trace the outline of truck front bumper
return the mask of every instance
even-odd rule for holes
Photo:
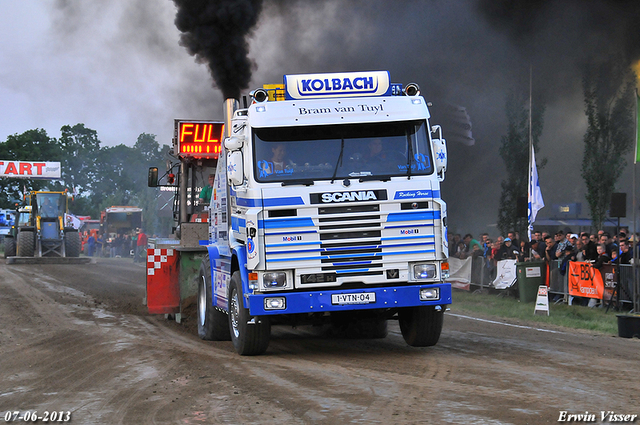
[[[306,313],[315,313],[329,311],[343,311],[396,308],[423,306],[447,305],[452,303],[451,286],[448,282],[438,284],[431,284],[353,289],[343,289],[297,292],[248,294],[249,311],[252,316]],[[430,295],[429,299],[421,299],[421,294],[426,295]],[[437,289],[438,299],[432,298]]]

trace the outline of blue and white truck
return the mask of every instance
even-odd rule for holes
[[[374,337],[386,337],[388,319],[398,319],[403,338],[411,346],[434,346],[439,340],[446,306],[452,302],[447,259],[447,210],[439,189],[447,167],[447,149],[439,126],[431,126],[428,105],[416,84],[392,84],[386,71],[285,76],[283,85],[268,85],[252,92],[250,105],[240,109],[235,99],[226,100],[224,140],[216,169],[210,208],[209,244],[200,271],[197,301],[199,337],[210,340],[231,340],[240,355],[256,355],[267,351],[272,325],[331,323],[338,326],[361,321],[369,327]]]

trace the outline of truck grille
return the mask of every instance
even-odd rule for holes
[[[280,217],[276,214],[269,214],[269,218],[264,219],[265,255],[267,269],[296,269],[298,274],[317,273],[335,273],[338,279],[369,276],[378,276],[378,282],[385,278],[385,270],[406,268],[408,262],[435,258],[434,218],[439,217],[439,212],[425,208],[410,211],[402,210],[398,202],[388,201],[387,203],[329,206],[322,206],[315,208],[300,208],[295,217]],[[397,274],[392,274],[397,279]]]
[[[334,271],[343,277],[363,274],[372,275],[383,274],[383,270],[374,270],[382,267],[383,261],[381,243],[381,226],[379,210],[379,205],[359,205],[355,206],[324,207],[318,209],[319,234],[321,242],[320,249],[328,258],[321,259],[321,271]],[[354,239],[368,239],[365,241],[341,242]],[[324,224],[338,221],[344,224]],[[363,270],[365,266],[368,270]]]

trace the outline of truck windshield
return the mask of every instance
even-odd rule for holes
[[[43,218],[56,218],[65,213],[65,208],[66,206],[64,202],[65,200],[61,194],[53,193],[36,193],[39,215]]]
[[[29,224],[30,217],[30,213],[26,212],[20,212],[18,218],[17,224],[20,228],[20,226],[25,226]]]
[[[427,175],[433,172],[429,140],[425,120],[400,122],[291,127],[263,128],[255,128],[253,132],[255,174],[257,181],[264,182],[308,181],[353,178],[373,179],[412,175]]]

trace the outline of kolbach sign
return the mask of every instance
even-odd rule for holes
[[[61,167],[60,162],[24,161],[0,160],[0,177],[31,179],[61,179]]]

